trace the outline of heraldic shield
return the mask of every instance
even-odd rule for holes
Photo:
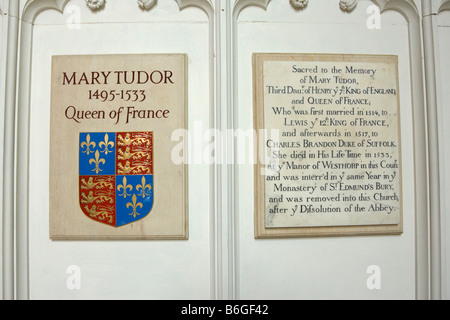
[[[135,222],[144,218],[149,214],[153,206],[153,193],[154,188],[153,181],[153,132],[124,132],[120,133],[104,132],[102,133],[80,133],[79,150],[79,200],[81,209],[86,216],[96,221],[114,227],[120,227]]]

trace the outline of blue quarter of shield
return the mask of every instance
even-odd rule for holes
[[[128,175],[124,176],[116,175],[116,226],[119,227],[134,222],[143,218],[150,213],[153,205],[153,175]]]
[[[93,175],[115,175],[115,158],[116,156],[115,133],[80,133],[79,158],[79,174],[84,176]]]

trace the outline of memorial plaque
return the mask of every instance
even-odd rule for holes
[[[371,55],[301,54],[262,54],[253,55],[254,79],[254,106],[255,130],[264,132],[258,142],[259,160],[255,167],[255,238],[379,234],[401,234],[402,229],[401,150],[398,81],[398,60],[397,56]]]
[[[140,55],[110,55],[54,56],[52,63],[51,122],[50,143],[50,238],[55,240],[138,239],[188,239],[187,172],[185,165],[177,165],[171,160],[172,146],[171,135],[174,130],[186,128],[187,110],[187,60],[184,54],[144,54]]]

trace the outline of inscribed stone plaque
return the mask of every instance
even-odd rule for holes
[[[398,58],[394,56],[367,55],[307,54],[255,54],[253,58],[254,67],[255,129],[264,132],[264,138],[260,138],[258,145],[259,162],[255,167],[255,234],[257,238],[365,234],[397,234],[402,232],[401,156],[398,80]]]
[[[188,239],[187,171],[184,165],[177,165],[171,159],[172,144],[171,135],[174,130],[186,128],[187,108],[187,70],[186,55],[180,54],[110,55],[54,56],[52,63],[52,80],[50,158],[50,237],[55,240],[98,239]]]

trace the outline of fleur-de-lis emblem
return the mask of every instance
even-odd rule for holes
[[[110,145],[112,149],[114,147],[114,143],[111,141],[109,141],[109,137],[108,134],[105,134],[105,140],[99,143],[99,147],[101,148],[104,147],[104,150],[100,152],[105,153],[105,155],[113,151],[109,150],[109,147]]]
[[[137,212],[137,207],[143,208],[143,204],[139,202],[137,202],[137,198],[135,194],[133,194],[132,199],[132,203],[130,202],[126,204],[126,206],[127,208],[132,207],[133,209],[132,213],[128,214],[131,216],[132,214],[135,219],[137,215],[141,215]]]
[[[146,184],[146,181],[145,176],[143,176],[141,182],[141,184],[136,186],[136,188],[139,192],[140,189],[142,189],[141,193],[139,193],[139,196],[141,196],[144,198],[149,195],[151,194],[146,191],[150,192],[152,188],[153,187],[149,184]]]
[[[88,154],[86,155],[88,155],[93,152],[90,148],[95,148],[96,144],[95,142],[91,142],[90,140],[91,138],[89,134],[87,134],[86,141],[81,143],[81,147],[82,149],[86,147],[86,150],[81,152]]]
[[[129,196],[132,194],[128,194],[127,191],[129,188],[129,191],[132,191],[133,187],[132,185],[129,185],[128,186],[126,177],[124,177],[121,185],[118,186],[117,189],[119,192],[122,188],[123,189],[123,193],[121,194],[119,194],[119,196],[123,196],[125,199],[128,195]]]
[[[89,160],[89,164],[95,163],[95,168],[92,170],[90,171],[95,171],[97,175],[100,171],[103,171],[100,168],[100,164],[105,164],[105,159],[100,158],[100,154],[98,150],[95,153],[95,159],[93,158]]]

